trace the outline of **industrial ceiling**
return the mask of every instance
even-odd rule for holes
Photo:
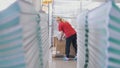
[[[69,17],[73,17],[77,15],[80,11],[89,10],[90,10],[97,7],[102,4],[106,2],[106,1],[110,1],[108,0],[53,0],[52,10],[53,8],[52,12],[53,10],[53,15],[56,16]],[[120,3],[120,0],[113,0],[117,3]]]

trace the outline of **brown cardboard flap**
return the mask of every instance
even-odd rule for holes
[[[54,46],[56,49],[56,55],[63,55],[64,57],[65,53],[66,40],[59,41],[56,36],[55,38],[54,36]],[[71,43],[70,51],[70,55],[75,56],[75,51]]]

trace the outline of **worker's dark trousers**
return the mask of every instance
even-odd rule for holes
[[[69,59],[70,48],[71,42],[75,50],[76,55],[77,53],[77,35],[75,34],[71,36],[67,38],[66,39],[66,52],[65,50],[66,54],[66,58],[67,56]]]

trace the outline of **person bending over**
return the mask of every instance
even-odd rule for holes
[[[60,31],[61,35],[60,40],[62,40],[62,38],[64,35],[65,33],[66,40],[66,44],[65,51],[66,57],[65,55],[64,60],[68,61],[69,59],[70,48],[71,42],[75,50],[76,55],[77,54],[77,37],[75,29],[69,24],[70,23],[66,21],[60,17],[57,17],[56,19],[58,23],[58,30]],[[75,59],[76,61],[77,57],[75,56],[74,60]]]

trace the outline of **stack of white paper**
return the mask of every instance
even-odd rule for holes
[[[111,4],[111,9],[109,15],[109,23],[108,27],[109,31],[109,36],[108,41],[109,41],[108,56],[108,64],[107,68],[119,68],[120,66],[120,37],[119,39],[120,35],[120,9],[114,2],[112,3]]]
[[[6,9],[2,11],[0,11],[0,68],[24,68],[26,67],[25,58],[24,54],[25,54],[23,46],[23,42],[22,37],[23,39],[22,33],[23,35],[22,27],[20,25],[20,8],[17,2],[14,3]]]
[[[77,68],[84,68],[85,60],[85,23],[87,12],[86,10],[83,14],[82,12],[78,17],[77,23],[78,21],[77,30],[77,42],[78,46],[77,57]]]
[[[45,64],[46,63],[47,63],[44,58],[43,57],[43,48],[42,44],[45,43],[46,45],[46,42],[42,42],[42,33],[44,33],[40,31],[40,24],[39,26],[40,20],[38,19],[40,19],[38,14],[35,10],[32,4],[31,4],[24,0],[19,0],[17,1],[7,8],[7,9],[0,12],[0,68],[45,68]],[[49,50],[47,49],[44,53]],[[48,34],[46,37],[47,38]],[[47,41],[49,40],[45,40]],[[44,60],[45,62],[44,64]]]
[[[88,58],[89,60],[88,67],[93,68],[104,68],[106,66],[107,60],[107,55],[108,39],[108,29],[107,31],[108,19],[109,12],[110,10],[111,2],[108,2],[104,4],[97,8],[93,10],[88,13],[88,20],[87,18],[89,29],[89,36],[88,41],[89,39],[88,43],[89,41],[88,45],[90,46],[88,46],[89,54],[89,58]]]
[[[44,68],[47,68],[48,64],[49,54],[49,50],[50,46],[49,42],[49,38],[48,35],[49,37],[48,32],[49,32],[48,29],[48,15],[45,13],[40,13],[40,19],[41,17],[40,21],[40,25],[41,29],[40,30],[41,36],[41,40],[43,52],[43,58]]]
[[[80,25],[77,30],[78,32],[78,63],[77,68],[119,68],[120,66],[120,57],[119,59],[120,53],[119,47],[120,43],[120,37],[119,39],[120,33],[119,23],[120,21],[119,19],[120,15],[120,9],[116,6],[114,2],[110,1],[108,2],[93,10],[87,13],[83,13],[83,15],[80,15],[78,19],[79,20],[78,25]],[[84,27],[80,26],[83,24],[81,23],[84,23]],[[80,30],[81,27],[84,30]],[[85,18],[86,16],[86,20]],[[81,41],[82,39],[82,43]]]
[[[21,10],[20,24],[22,25],[23,33],[23,45],[25,52],[25,58],[26,64],[26,68],[43,68],[43,56],[42,45],[41,41],[40,32],[39,19],[37,18],[39,18],[38,14],[35,10],[32,4],[29,3],[23,0],[20,0],[19,2],[18,0]]]

